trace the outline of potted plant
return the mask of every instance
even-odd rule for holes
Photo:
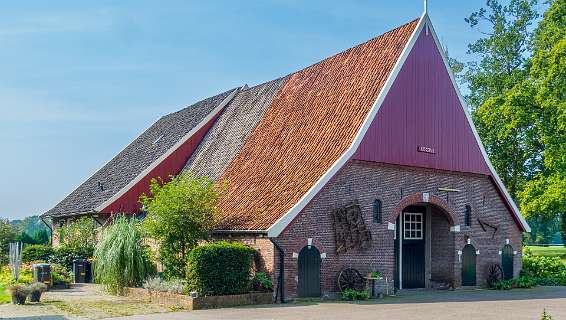
[[[24,285],[20,284],[13,284],[7,287],[7,291],[11,294],[13,304],[17,304],[21,305],[25,304],[26,299],[29,293],[29,289]]]
[[[29,301],[32,302],[39,302],[42,294],[47,288],[47,287],[44,283],[38,282],[36,282],[31,284],[28,288],[30,293],[29,296]]]

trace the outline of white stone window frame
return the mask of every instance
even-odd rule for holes
[[[403,226],[403,235],[405,240],[423,240],[424,227],[423,218],[423,213],[415,212],[404,212],[403,221],[404,225]]]

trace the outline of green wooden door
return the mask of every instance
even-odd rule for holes
[[[298,297],[321,297],[320,282],[320,262],[321,264],[320,252],[313,246],[306,246],[300,251],[298,259]]]
[[[472,244],[468,244],[463,247],[462,253],[462,286],[476,286],[476,250]]]
[[[506,245],[503,247],[502,254],[502,266],[504,278],[506,280],[512,279],[514,271],[513,266],[513,249],[510,245]]]

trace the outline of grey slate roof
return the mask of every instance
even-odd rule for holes
[[[287,79],[284,77],[240,91],[228,105],[212,127],[205,136],[197,149],[189,159],[184,169],[191,172],[197,176],[206,176],[213,180],[218,179],[225,170],[230,162],[238,153],[240,149],[250,135],[277,93]]]
[[[79,214],[91,212],[98,206],[108,200],[169,149],[200,122],[226,98],[234,89],[203,100],[181,110],[162,117],[131,143],[122,151],[53,208],[42,215],[52,217]],[[102,190],[98,185],[102,183]]]

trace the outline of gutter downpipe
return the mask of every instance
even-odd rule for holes
[[[43,218],[43,217],[40,216],[40,220],[47,226],[50,231],[50,244],[52,247],[53,243],[53,230],[51,226],[47,223],[46,222]]]
[[[285,303],[284,292],[284,251],[282,247],[272,238],[268,238],[274,245],[279,253],[279,270],[278,285],[278,289],[276,293],[275,301],[277,302],[277,297],[279,294],[279,298],[281,303]]]

